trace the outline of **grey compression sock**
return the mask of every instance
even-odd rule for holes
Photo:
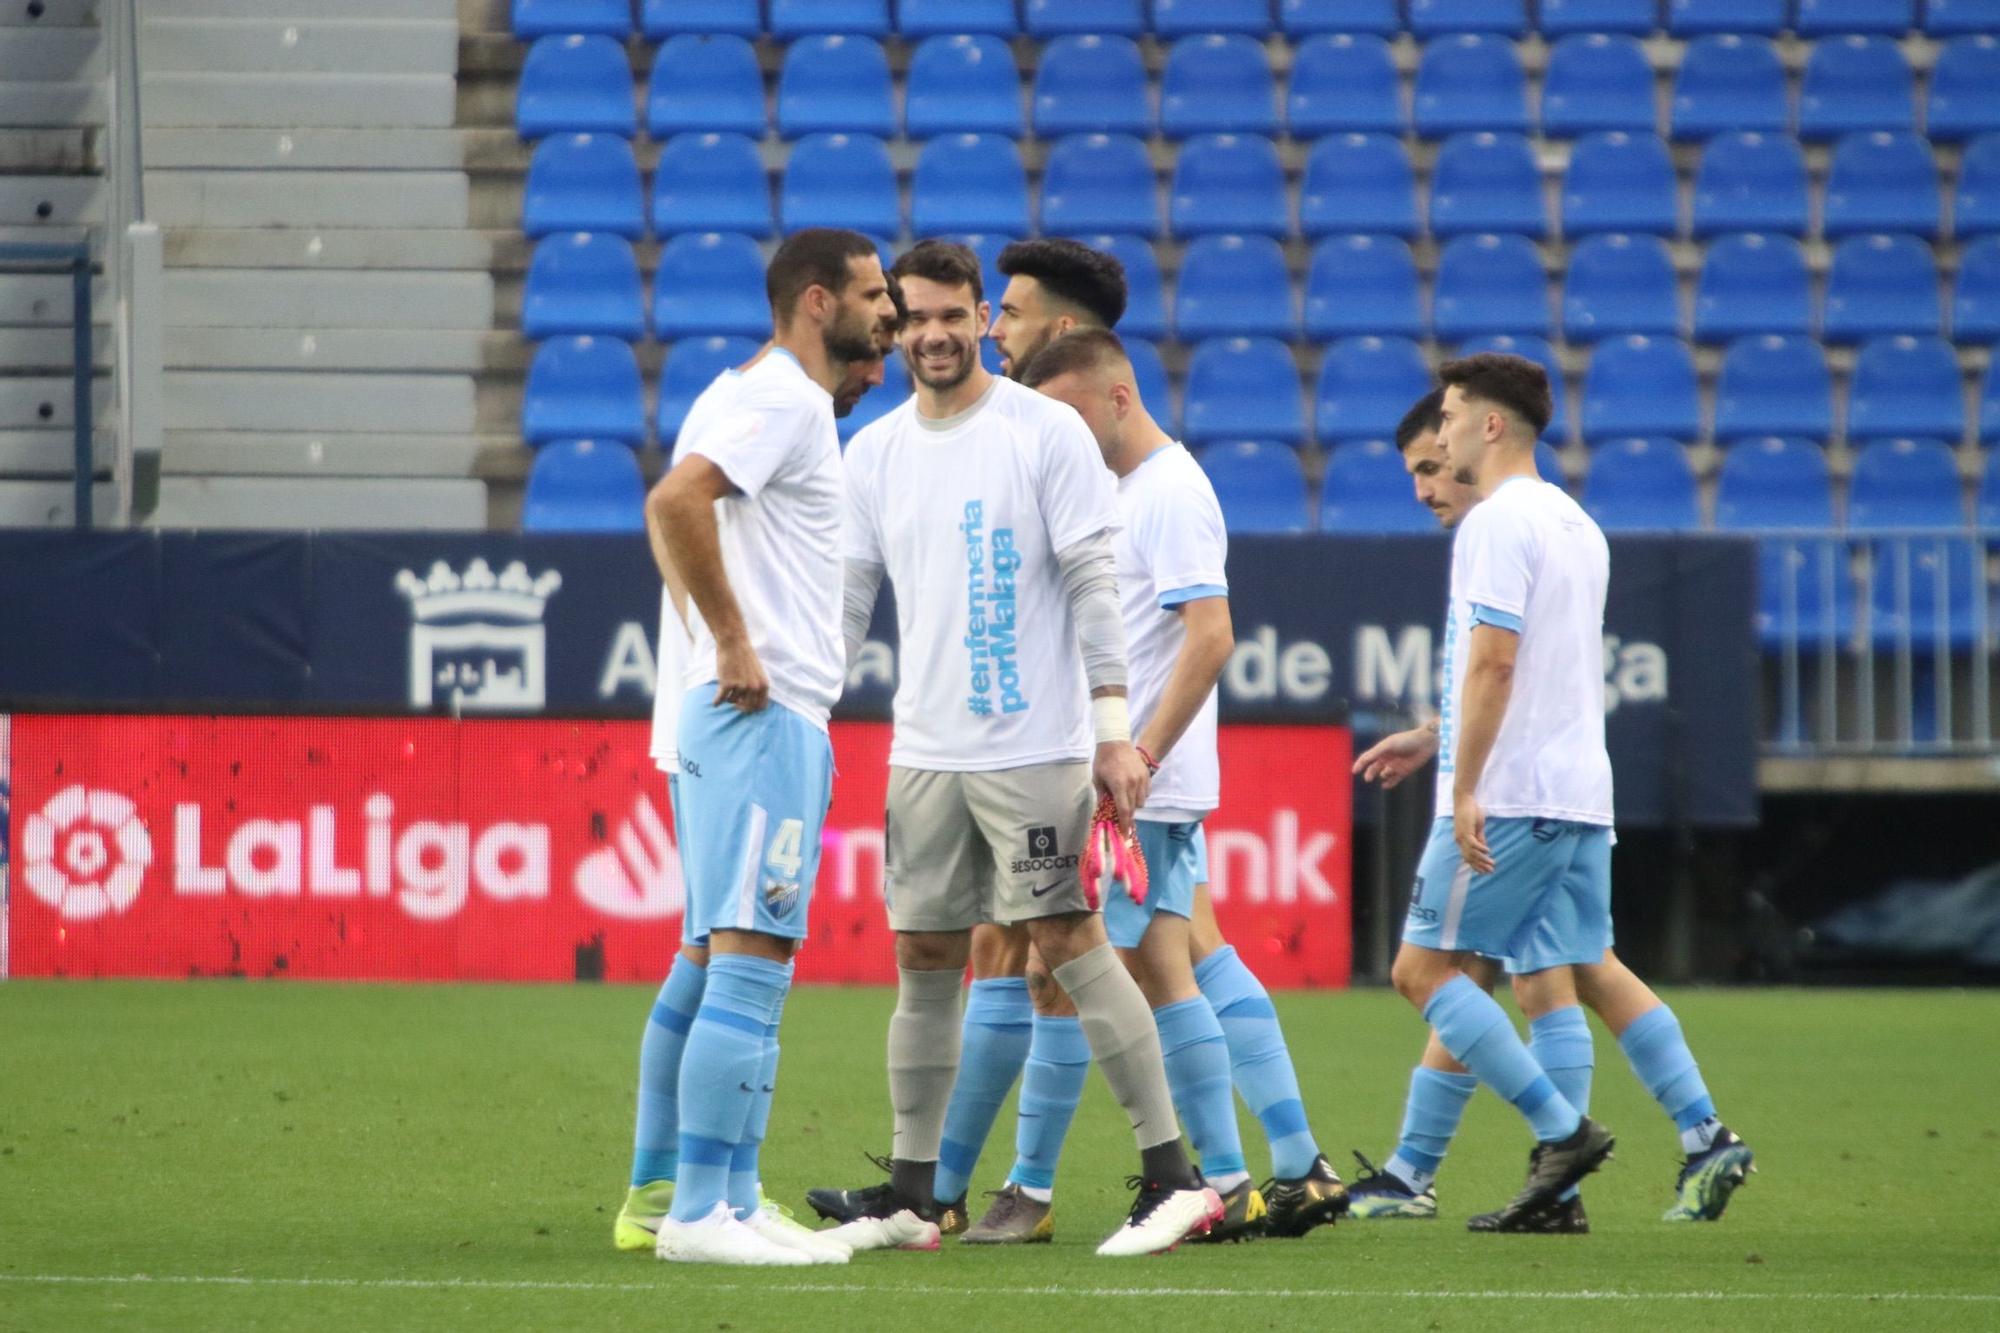
[[[1055,977],[1075,1003],[1093,1057],[1133,1125],[1139,1148],[1147,1149],[1180,1137],[1164,1067],[1162,1049],[1153,1015],[1137,985],[1107,943],[1053,969]]]
[[[888,1028],[887,1061],[894,1117],[893,1160],[936,1163],[947,1107],[960,1058],[962,969],[919,971],[899,968],[898,1002]]]

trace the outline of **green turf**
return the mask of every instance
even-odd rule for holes
[[[971,1328],[1019,1318],[1030,1329],[1089,1319],[1092,1328],[1313,1327],[1358,1318],[1393,1327],[1490,1330],[1521,1327],[1956,1328],[2000,1326],[2000,1061],[2000,993],[1692,992],[1673,996],[1725,1116],[1757,1149],[1762,1170],[1718,1226],[1662,1225],[1678,1153],[1673,1134],[1600,1031],[1596,1112],[1621,1135],[1617,1159],[1586,1191],[1595,1232],[1590,1238],[1469,1237],[1459,1219],[1504,1200],[1518,1184],[1526,1139],[1513,1113],[1487,1096],[1476,1100],[1441,1182],[1445,1221],[1343,1225],[1301,1241],[1186,1249],[1161,1259],[1112,1262],[1090,1252],[1121,1216],[1132,1145],[1095,1075],[1058,1184],[1057,1244],[1024,1250],[861,1255],[851,1266],[777,1274],[670,1267],[609,1248],[610,1223],[624,1186],[637,1036],[651,997],[639,989],[10,982],[0,996],[0,1327]],[[807,1185],[870,1183],[863,1154],[889,1137],[880,1047],[891,997],[883,991],[804,990],[787,1008],[780,1092],[764,1163],[772,1192],[796,1204]],[[1391,1147],[1421,1027],[1393,995],[1281,996],[1314,1125],[1344,1171],[1350,1145],[1380,1157]],[[1007,1112],[975,1187],[998,1186],[1013,1125]],[[1245,1119],[1252,1165],[1265,1163],[1262,1141]]]

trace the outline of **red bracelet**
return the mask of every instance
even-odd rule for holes
[[[1156,774],[1160,767],[1158,762],[1143,745],[1135,743],[1134,747],[1151,774]]]

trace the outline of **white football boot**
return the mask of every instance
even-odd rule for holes
[[[745,1266],[807,1266],[816,1261],[805,1252],[776,1243],[738,1220],[726,1202],[719,1202],[707,1216],[691,1222],[675,1221],[670,1215],[660,1221],[654,1252],[659,1259],[674,1262]]]
[[[1098,1247],[1096,1254],[1107,1257],[1128,1257],[1163,1253],[1192,1238],[1203,1235],[1226,1215],[1218,1192],[1204,1185],[1194,1188],[1174,1190],[1153,1182],[1133,1181],[1140,1191],[1124,1224]]]
[[[886,1217],[861,1217],[831,1229],[813,1234],[846,1245],[854,1252],[889,1249],[936,1251],[941,1247],[941,1233],[938,1224],[921,1218],[912,1210],[904,1208]]]
[[[765,1239],[807,1255],[816,1264],[846,1264],[852,1252],[849,1246],[823,1232],[805,1226],[788,1217],[779,1204],[766,1200],[742,1222],[751,1230]]]

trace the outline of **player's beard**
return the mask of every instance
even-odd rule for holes
[[[823,346],[829,361],[848,366],[875,359],[878,355],[875,333],[876,320],[869,312],[853,312],[843,308],[833,324],[823,333]]]
[[[1008,377],[1016,381],[1020,381],[1028,364],[1054,339],[1046,330],[1038,340],[1017,354],[1008,353],[1002,349],[1006,359],[1005,369]]]
[[[936,392],[948,392],[967,381],[978,362],[976,344],[952,338],[942,340],[950,346],[957,358],[955,368],[935,376],[924,370],[923,353],[925,346],[936,347],[938,342],[918,343],[914,350],[906,347],[905,357],[912,374],[926,388]]]

